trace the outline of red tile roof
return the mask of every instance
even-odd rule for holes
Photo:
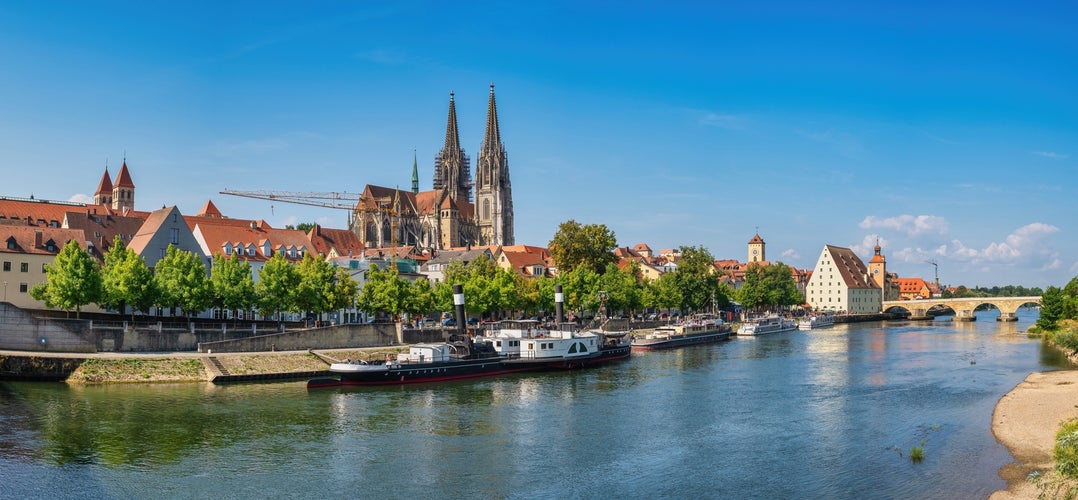
[[[135,188],[126,164],[126,161],[124,161],[121,168],[120,172],[117,177],[115,184],[116,187],[132,188],[133,189]]]
[[[95,193],[95,195],[106,195],[111,196],[113,191],[113,186],[106,166],[103,176]]]
[[[82,240],[83,235],[81,231],[72,229],[45,227],[37,227],[14,225],[0,225],[0,253],[15,254],[57,254],[68,241],[74,241],[82,247],[86,246]],[[55,247],[50,251],[47,244],[51,241]]]
[[[213,200],[207,200],[206,204],[202,208],[197,215],[201,217],[208,217],[221,218],[224,216],[222,214],[212,201]]]
[[[362,255],[365,249],[364,245],[357,235],[352,231],[340,229],[335,229],[323,228],[317,224],[306,234],[312,245],[313,250],[320,255],[327,256],[334,250],[337,256]]]
[[[98,205],[69,202],[65,202],[19,198],[0,198],[0,223],[39,226],[47,226],[52,225],[58,227],[62,224],[66,211],[84,210],[94,214],[105,214],[114,213],[111,209],[102,205]]]
[[[835,267],[839,272],[843,280],[847,287],[852,289],[879,288],[874,281],[868,278],[868,272],[867,268],[863,262],[853,251],[848,248],[826,245],[826,248],[834,261]]]

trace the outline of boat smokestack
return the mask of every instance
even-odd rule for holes
[[[465,306],[463,288],[462,284],[453,284],[453,300],[455,308],[455,312],[458,332],[462,335],[466,335],[466,329]]]
[[[555,303],[556,307],[555,316],[555,324],[561,324],[564,320],[564,297],[563,292],[562,285],[558,284],[559,285],[555,285]]]

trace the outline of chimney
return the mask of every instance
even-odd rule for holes
[[[34,248],[41,248],[43,244],[43,235],[42,231],[35,231],[34,244]]]

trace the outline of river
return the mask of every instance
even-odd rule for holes
[[[83,387],[49,383],[0,383],[0,498],[262,497],[377,498],[981,498],[1005,485],[996,472],[1012,458],[990,433],[991,414],[996,401],[1032,372],[1061,368],[1067,363],[1057,352],[1014,332],[1027,329],[1036,317],[1020,312],[1018,323],[997,323],[992,311],[973,323],[863,323],[647,353],[634,353],[631,360],[584,371],[520,375],[443,384],[400,387],[306,390],[304,383],[114,385]],[[910,448],[923,444],[924,461],[911,461]]]

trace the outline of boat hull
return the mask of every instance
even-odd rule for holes
[[[637,351],[642,351],[668,349],[700,344],[718,342],[729,339],[731,335],[731,331],[720,331],[715,332],[687,335],[662,339],[635,339],[632,344],[632,350]]]

